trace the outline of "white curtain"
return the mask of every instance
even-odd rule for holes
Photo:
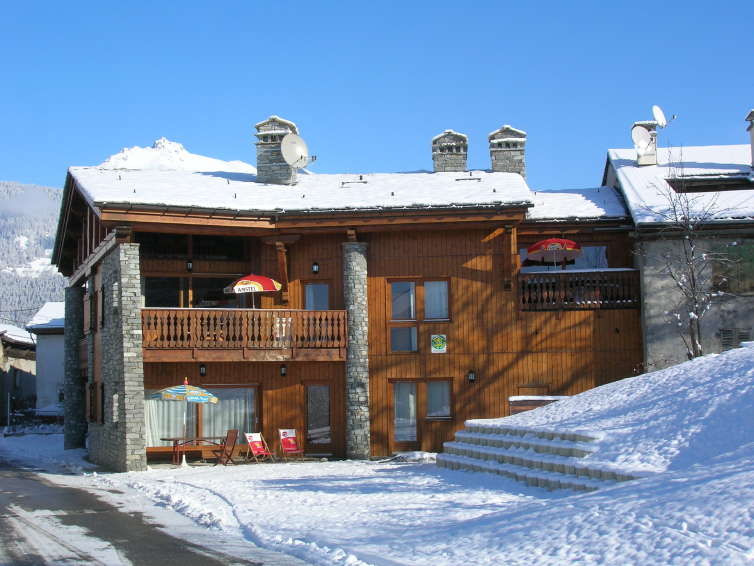
[[[207,388],[210,392],[217,396],[219,400],[217,404],[204,404],[202,412],[202,426],[203,436],[224,436],[229,429],[238,429],[240,439],[245,432],[255,432],[255,388],[219,388],[213,389]]]
[[[161,441],[160,438],[171,437],[194,436],[196,432],[196,404],[177,401],[154,399],[149,398],[157,390],[145,390],[145,407],[146,441],[146,447],[171,446],[171,442]],[[184,414],[186,418],[186,430],[184,435]]]
[[[447,281],[425,281],[424,285],[425,295],[425,319],[448,319],[448,285]]]
[[[396,442],[411,442],[416,441],[417,436],[416,403],[416,382],[397,382],[393,384],[394,396],[394,436]]]

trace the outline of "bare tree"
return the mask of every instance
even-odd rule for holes
[[[719,266],[729,261],[724,245],[717,241],[712,230],[715,217],[723,212],[717,205],[719,193],[699,192],[688,192],[682,168],[671,169],[671,177],[664,183],[655,186],[662,205],[645,209],[662,223],[659,238],[667,243],[658,259],[662,265],[662,270],[673,282],[678,292],[677,300],[669,297],[667,316],[677,329],[684,344],[689,359],[703,355],[702,319],[709,311],[714,297],[722,294],[716,282]]]

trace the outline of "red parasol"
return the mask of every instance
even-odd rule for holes
[[[560,238],[550,238],[538,242],[527,248],[527,260],[540,261],[546,263],[551,263],[555,264],[568,262],[574,260],[577,256],[581,254],[581,246],[577,243],[571,240]]]
[[[250,274],[240,278],[228,286],[223,289],[226,294],[231,294],[252,293],[252,309],[254,306],[254,293],[273,292],[281,290],[282,286],[279,282],[269,277],[254,274]]]
[[[268,277],[254,274],[250,274],[240,278],[230,285],[224,288],[224,292],[228,294],[251,293],[271,292],[278,291],[283,287],[280,283]]]

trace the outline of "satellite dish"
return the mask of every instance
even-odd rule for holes
[[[658,127],[663,128],[667,127],[667,120],[663,111],[658,105],[652,105],[652,111],[654,118],[657,123]]]
[[[651,141],[651,136],[649,130],[644,127],[639,125],[635,125],[631,131],[631,136],[635,146],[638,151],[643,151],[650,145]]]
[[[307,145],[301,137],[293,133],[289,133],[282,138],[281,145],[281,152],[284,159],[290,166],[297,168],[302,168],[310,161],[309,158]]]

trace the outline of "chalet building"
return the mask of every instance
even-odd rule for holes
[[[754,319],[754,128],[754,110],[747,115],[750,144],[667,148],[651,148],[637,156],[635,149],[610,149],[608,153],[602,184],[616,188],[624,196],[636,228],[635,234],[637,266],[641,271],[642,301],[642,326],[645,365],[648,370],[660,369],[686,360],[694,336],[689,329],[695,318],[688,297],[690,275],[681,289],[671,275],[689,274],[687,265],[693,263],[697,288],[702,301],[698,341],[703,353],[718,352],[738,346],[743,341],[752,339]],[[692,253],[690,241],[695,245]]]
[[[144,470],[148,455],[171,450],[164,438],[182,434],[184,405],[149,398],[153,391],[187,381],[213,391],[221,400],[216,406],[189,406],[186,426],[190,435],[218,436],[230,428],[261,432],[274,446],[278,428],[297,428],[308,453],[354,458],[382,457],[404,449],[438,450],[467,419],[508,415],[510,395],[570,395],[636,373],[642,365],[642,349],[638,278],[634,265],[631,218],[618,192],[612,187],[560,192],[532,192],[525,181],[525,132],[506,126],[489,135],[490,171],[467,170],[467,136],[448,130],[431,140],[434,172],[399,174],[313,174],[290,167],[280,154],[283,136],[299,131],[294,123],[274,116],[256,125],[257,167],[192,155],[177,144],[160,139],[153,148],[125,150],[99,166],[68,169],[53,261],[66,277],[66,447],[82,446],[87,438],[91,459],[117,470]],[[526,248],[549,236],[576,240],[584,251],[572,265],[531,265]],[[283,286],[278,292],[234,295],[223,291],[232,281],[251,272],[272,277]]]

